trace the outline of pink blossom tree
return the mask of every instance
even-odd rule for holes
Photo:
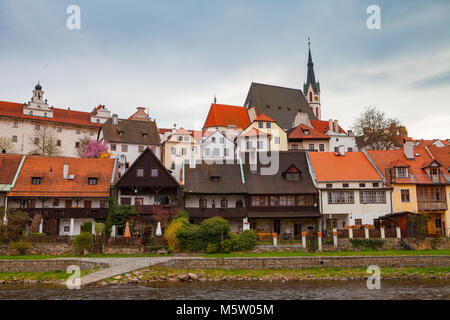
[[[106,141],[100,142],[102,141],[92,140],[85,146],[85,148],[83,156],[85,158],[100,158],[103,154],[107,154],[108,150],[108,145]]]

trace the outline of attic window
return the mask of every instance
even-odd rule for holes
[[[212,182],[219,182],[220,181],[220,177],[218,176],[212,176],[211,178]]]
[[[343,183],[343,188],[348,188],[349,186],[349,184],[347,183]]]
[[[332,188],[333,186],[333,184],[326,184],[326,188]]]
[[[407,178],[408,176],[408,168],[404,167],[397,167],[396,169],[395,167],[396,173],[396,177],[399,178]]]
[[[294,173],[289,172],[287,173],[286,174],[286,180],[289,181],[299,181],[300,179],[300,174],[298,172],[294,172]]]
[[[438,168],[430,168],[430,171],[431,175],[438,175]]]
[[[124,131],[118,131],[119,136],[123,136],[124,135]]]
[[[148,134],[146,133],[142,133],[142,134],[144,138],[148,138]]]
[[[304,135],[309,136],[310,135],[310,131],[308,130],[304,130]]]
[[[98,181],[98,178],[97,178],[92,177],[88,178],[88,185],[97,185]]]
[[[40,185],[41,183],[41,177],[32,177],[31,182],[32,185]]]

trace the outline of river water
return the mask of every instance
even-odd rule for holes
[[[155,299],[160,300],[171,299],[215,299],[219,300],[232,299],[246,300],[255,299],[288,299],[300,300],[307,299],[348,299],[352,300],[363,299],[386,299],[390,300],[431,299],[450,300],[450,280],[436,280],[381,280],[381,290],[368,290],[365,281],[346,280],[332,281],[328,280],[272,282],[260,281],[191,282],[177,283],[166,282],[143,285],[112,285],[97,287],[88,287],[77,290],[70,290],[66,288],[52,285],[24,285],[4,286],[0,287],[0,300],[7,299],[44,299],[52,300],[105,299],[122,300],[133,299],[150,300]]]

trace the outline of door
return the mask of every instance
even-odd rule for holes
[[[294,224],[294,237],[296,240],[301,239],[301,224]]]
[[[273,232],[279,234],[280,234],[280,220],[274,220],[273,223]]]
[[[85,201],[84,202],[84,208],[91,208],[92,206],[92,201],[88,200],[87,200]]]
[[[36,200],[34,199],[30,199],[28,200],[27,201],[27,208],[35,208],[36,202]]]
[[[65,208],[72,208],[72,200],[65,200]]]

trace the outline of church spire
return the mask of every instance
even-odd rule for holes
[[[309,51],[308,62],[307,67],[308,65],[307,77],[307,81],[306,83],[309,87],[309,84],[312,84],[314,88],[316,82],[315,79],[314,69],[314,65],[312,59],[311,50],[310,46],[311,46],[310,38],[308,36],[308,43]]]

